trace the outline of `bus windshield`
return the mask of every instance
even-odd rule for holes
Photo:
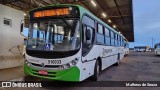
[[[80,37],[79,24],[79,20],[71,19],[56,19],[52,20],[34,22],[30,23],[29,28],[29,38],[27,46],[27,49],[32,50],[36,50],[53,51],[65,51],[76,50],[80,48]]]

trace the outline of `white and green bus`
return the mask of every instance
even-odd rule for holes
[[[156,43],[158,44],[155,44],[155,53],[156,55],[160,55],[160,43]]]
[[[84,8],[78,5],[51,5],[40,8],[33,9],[29,13],[30,17],[29,26],[29,33],[27,42],[25,59],[24,70],[25,75],[28,76],[36,77],[54,80],[67,81],[82,81],[90,77],[94,80],[97,80],[100,72],[101,71],[114,64],[118,65],[125,54],[124,49],[124,41],[125,37],[120,34],[101,20]]]

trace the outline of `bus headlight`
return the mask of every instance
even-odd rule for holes
[[[26,60],[25,59],[25,63],[28,64],[28,61]]]
[[[66,68],[70,68],[71,66],[69,62],[67,65],[66,63]]]
[[[59,69],[65,69],[65,67],[66,66],[63,65],[59,66]]]
[[[27,66],[30,66],[32,64],[26,60],[25,59],[25,64],[26,62]]]
[[[74,60],[70,63],[72,63],[72,65],[76,65],[77,62]]]
[[[75,58],[75,59],[68,63],[60,66],[59,69],[67,69],[74,66],[78,63],[79,59],[80,58]]]
[[[29,63],[26,65],[31,66],[31,63]]]
[[[72,60],[71,63],[72,65],[76,65],[78,61],[79,60],[74,59],[76,60]]]

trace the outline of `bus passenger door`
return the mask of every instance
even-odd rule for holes
[[[93,62],[96,58],[93,57],[95,53],[95,52],[96,51],[92,50],[94,41],[94,35],[95,37],[94,30],[94,29],[85,25],[83,25],[83,40],[82,53],[82,57],[83,67],[82,65],[83,69],[83,76],[86,76],[83,78],[87,78],[87,75],[89,77],[93,72],[91,71],[95,71],[91,69],[94,69],[94,64],[96,63]]]
[[[82,74],[82,79],[86,79],[87,77],[91,76],[94,70],[91,69],[94,69],[94,60],[93,62],[94,56],[93,58],[94,53],[93,48],[92,50],[93,46],[95,37],[95,21],[87,16],[83,16],[82,23],[82,32],[83,30],[82,35],[82,64],[83,62],[82,67],[82,71],[83,69]]]

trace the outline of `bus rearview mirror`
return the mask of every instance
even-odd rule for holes
[[[21,23],[20,30],[20,32],[23,32],[23,23]]]
[[[29,37],[27,37],[23,34],[24,24],[23,20],[21,20],[20,25],[20,34],[27,39]]]

